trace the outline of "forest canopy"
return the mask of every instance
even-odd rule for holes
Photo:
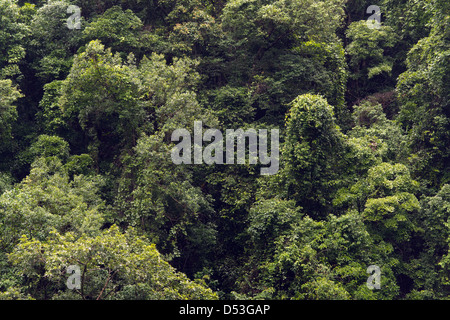
[[[38,0],[34,1],[0,0],[0,299],[114,299],[118,300],[149,299],[448,299],[450,294],[450,2],[446,0],[141,0]],[[380,282],[374,287],[367,282],[373,265],[379,270]]]

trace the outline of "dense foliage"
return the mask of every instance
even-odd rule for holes
[[[450,6],[449,0],[221,0],[217,1],[183,0],[38,0],[34,1],[0,0],[0,299],[448,299],[450,292]],[[193,132],[195,121],[201,121],[205,129],[280,129],[279,171],[273,175],[260,175],[260,164],[176,164],[171,160],[172,132],[179,128]],[[381,280],[380,289],[367,287],[368,266],[380,266]],[[82,283],[76,289],[67,286],[68,266],[79,266]],[[381,9],[381,23],[378,27],[368,24],[371,4]]]

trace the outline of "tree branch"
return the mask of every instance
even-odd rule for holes
[[[118,271],[118,268],[117,270],[112,273],[112,274],[110,273],[104,286],[101,291],[96,300],[100,300],[101,297],[109,282],[114,276]],[[110,295],[108,294],[112,292],[111,291],[107,294],[108,295]]]

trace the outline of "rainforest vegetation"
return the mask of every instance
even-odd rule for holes
[[[449,299],[450,293],[450,6],[449,0],[40,0],[32,1],[0,0],[0,299],[60,300],[65,299],[353,299]],[[205,128],[279,130],[279,170],[273,175],[260,175],[261,164],[175,164],[171,158],[173,130],[183,128],[192,131],[196,120]],[[380,268],[380,285],[374,288],[367,285],[369,265]],[[80,280],[74,288],[67,284],[75,265]]]

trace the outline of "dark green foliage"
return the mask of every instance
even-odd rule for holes
[[[450,6],[448,0],[320,0],[161,0],[66,0],[32,1],[0,0],[0,299],[449,299],[450,153]],[[259,175],[262,164],[175,164],[171,158],[173,130],[184,129],[193,135],[195,121],[202,121],[203,133],[208,129],[279,130],[279,171],[273,175]],[[70,290],[66,285],[68,265],[80,265],[84,281],[80,289]],[[367,26],[369,5],[380,6],[382,20],[378,29]],[[380,289],[367,287],[368,269],[373,264],[381,270]],[[80,9],[79,28],[69,27],[74,7]]]
[[[115,51],[126,52],[131,52],[138,53],[142,41],[139,37],[138,32],[142,29],[143,25],[139,18],[131,10],[123,11],[119,6],[115,6],[105,11],[106,12],[100,16],[94,19],[83,31],[83,38],[89,41],[97,39],[101,41],[106,46],[111,48]]]
[[[410,132],[409,137],[411,161],[413,167],[425,184],[437,188],[449,181],[449,173],[450,117],[449,111],[450,101],[449,79],[450,61],[450,51],[448,16],[436,22],[429,36],[419,40],[409,52],[406,60],[408,69],[399,77],[397,88],[401,105],[399,120],[406,130]]]
[[[21,13],[17,1],[13,0],[0,1],[0,44],[1,42],[0,51],[0,79],[11,78],[17,78],[21,73],[18,65],[25,56],[25,52],[26,37],[29,33],[29,29],[21,20]]]
[[[11,80],[0,80],[0,94],[1,98],[0,103],[0,150],[4,152],[4,145],[7,144],[12,137],[11,134],[12,124],[17,118],[17,112],[15,104],[16,100],[21,96],[20,92],[13,85]]]
[[[32,33],[29,45],[28,55],[30,56],[31,67],[36,71],[36,76],[45,84],[55,79],[60,80],[66,77],[70,69],[74,55],[80,43],[80,30],[70,30],[67,26],[67,20],[70,15],[66,13],[70,3],[69,1],[49,1],[37,10],[29,24]]]

